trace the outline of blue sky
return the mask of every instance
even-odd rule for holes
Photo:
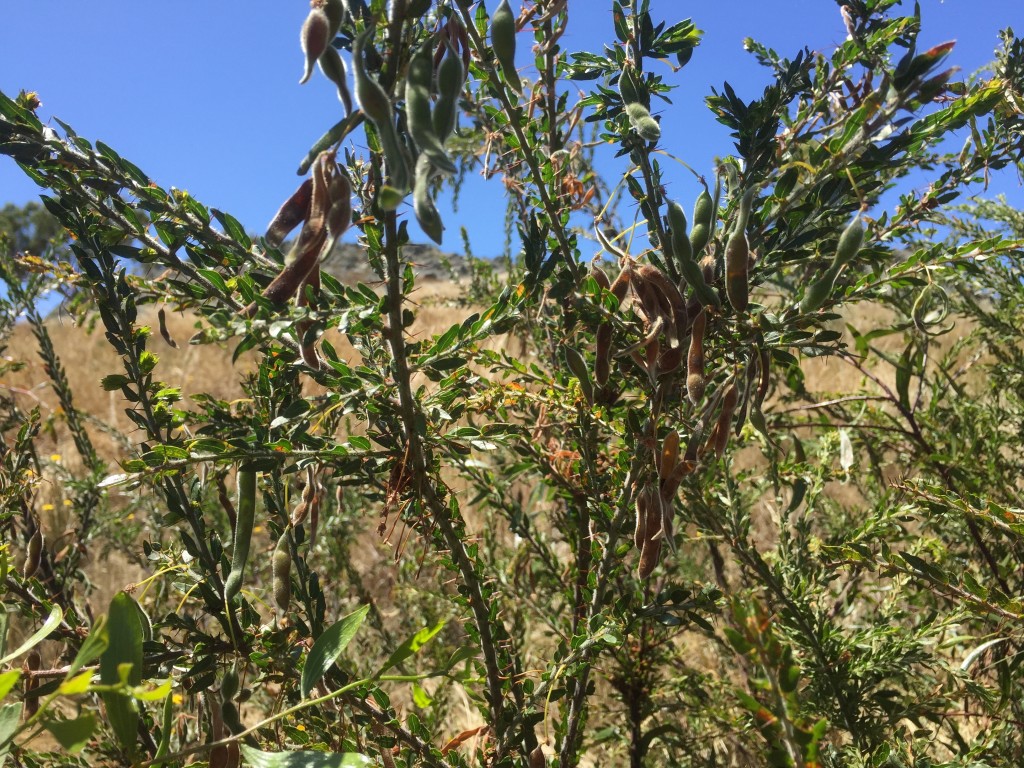
[[[22,88],[40,93],[43,119],[57,115],[88,139],[101,139],[149,173],[160,185],[186,189],[205,203],[231,212],[250,230],[260,232],[296,183],[296,165],[319,135],[342,116],[332,85],[317,73],[307,85],[297,85],[303,68],[298,33],[309,6],[306,0],[221,0],[214,2],[183,0],[173,3],[50,0],[6,1],[0,31],[0,88],[10,96]],[[707,174],[715,157],[733,151],[726,129],[715,122],[702,99],[727,79],[746,100],[759,94],[767,81],[766,73],[742,47],[743,38],[751,36],[790,56],[804,45],[825,51],[846,37],[838,6],[831,0],[680,2],[652,0],[652,15],[670,23],[689,16],[706,33],[690,64],[675,77],[674,105],[663,109],[664,147]],[[997,30],[1008,25],[1024,33],[1024,3],[1017,0],[922,0],[922,48],[953,38],[959,42],[949,60],[967,74],[988,62],[997,43]],[[466,224],[475,254],[483,256],[502,252],[503,190],[500,181],[474,181],[462,198],[457,221]],[[595,50],[614,39],[608,1],[570,0],[571,23],[562,45],[565,50]],[[0,157],[0,203],[35,200],[40,192],[7,157]],[[680,168],[669,171],[670,194],[688,206],[699,190],[694,178]],[[1024,209],[1024,195],[1014,173],[998,177],[988,193],[1002,192]],[[446,248],[458,250],[460,243],[452,214],[447,214]],[[358,148],[363,137],[357,132],[352,140]]]

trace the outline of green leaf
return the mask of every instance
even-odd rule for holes
[[[331,753],[308,751],[300,751],[276,753],[264,752],[242,744],[241,752],[245,764],[257,768],[360,768],[376,764],[370,757],[356,753]]]
[[[89,688],[93,675],[93,671],[84,671],[75,676],[70,676],[62,682],[57,691],[62,695],[75,695],[85,693]]]
[[[4,699],[17,683],[21,675],[21,671],[17,669],[12,669],[0,675],[0,699]]]
[[[301,693],[303,698],[307,697],[315,684],[322,678],[338,658],[355,635],[363,622],[369,610],[369,606],[365,605],[338,621],[317,638],[309,652],[301,675]]]
[[[130,685],[138,685],[142,682],[143,660],[143,627],[132,597],[121,591],[112,599],[108,613],[108,628],[109,644],[100,659],[100,679],[104,685],[116,685],[125,682]],[[113,691],[102,694],[110,724],[121,746],[134,755],[139,715],[132,697],[127,692]]]
[[[90,632],[71,665],[68,672],[68,677],[72,676],[84,666],[91,663],[105,651],[109,643],[109,637],[107,631],[107,616],[100,616],[95,622]]]
[[[68,752],[74,754],[80,751],[87,743],[96,729],[97,723],[96,717],[89,712],[71,720],[47,720],[44,724],[46,728]]]
[[[446,622],[442,620],[432,627],[423,628],[404,642],[393,652],[377,673],[378,676],[390,669],[400,664],[405,660],[415,654],[419,649],[440,632]]]
[[[0,659],[0,666],[8,663],[30,650],[39,643],[43,641],[60,623],[63,618],[63,614],[60,606],[54,605],[44,624],[13,652]]]
[[[10,748],[10,741],[18,729],[21,718],[23,705],[21,701],[0,707],[0,742],[3,746],[0,749],[0,766],[4,763]]]

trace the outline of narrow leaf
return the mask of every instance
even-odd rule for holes
[[[277,753],[264,752],[242,744],[241,751],[245,764],[257,768],[360,768],[376,764],[370,757],[356,753],[329,753],[309,751],[300,751]]]
[[[301,676],[301,693],[303,698],[307,697],[315,684],[322,678],[338,658],[355,635],[368,613],[369,606],[365,605],[343,618],[326,630],[314,643],[307,657]]]
[[[31,649],[46,638],[60,623],[63,617],[62,609],[58,606],[54,605],[44,624],[13,652],[0,659],[0,665],[6,664],[17,658]]]
[[[445,624],[444,619],[432,627],[422,629],[404,642],[393,652],[377,673],[378,676],[401,663],[413,655],[424,645],[441,631]]]

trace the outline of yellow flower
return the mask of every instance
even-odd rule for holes
[[[53,511],[54,509],[55,508],[53,504],[47,503],[42,505],[42,510],[45,511]]]
[[[172,695],[172,704],[178,705],[183,702],[183,698],[181,694],[176,693]]]
[[[50,456],[50,460],[54,462],[59,462],[62,458],[61,454],[55,453]]]

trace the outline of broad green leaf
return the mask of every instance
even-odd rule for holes
[[[17,683],[21,675],[21,671],[17,669],[12,669],[0,675],[0,699],[4,699]]]
[[[69,677],[62,682],[58,690],[61,695],[75,695],[85,693],[89,688],[93,674],[93,671],[84,671],[73,677]]]
[[[104,685],[116,685],[124,682],[130,685],[139,685],[142,680],[143,656],[143,628],[138,611],[133,604],[133,599],[126,592],[120,592],[112,599],[108,613],[108,624],[109,645],[100,658],[100,679]],[[126,692],[106,692],[102,696],[106,706],[107,716],[121,746],[133,755],[135,750],[139,715],[132,697]]]
[[[243,745],[241,749],[244,764],[257,768],[359,768],[375,765],[375,761],[364,755],[356,753],[331,753],[308,751],[299,751],[275,753],[265,752]]]
[[[21,718],[23,705],[21,701],[0,707],[0,746],[0,767],[5,761],[10,748],[10,741],[18,729]]]
[[[416,653],[419,649],[440,632],[446,622],[442,620],[432,627],[422,629],[407,640],[394,651],[377,673],[378,676],[401,663]]]
[[[71,720],[47,720],[44,724],[46,728],[66,750],[73,754],[79,752],[87,743],[96,729],[97,724],[96,717],[90,712]]]
[[[60,623],[63,617],[62,609],[58,606],[54,605],[44,624],[13,652],[0,659],[0,665],[6,664],[17,658],[31,649],[46,638]]]
[[[301,693],[304,698],[308,696],[313,687],[323,676],[339,657],[356,633],[363,622],[369,610],[369,606],[365,605],[341,619],[325,631],[314,643],[307,657],[301,676]]]

